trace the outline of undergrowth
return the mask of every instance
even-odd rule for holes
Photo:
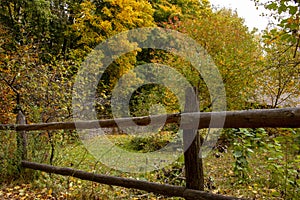
[[[261,199],[297,199],[300,195],[299,165],[300,161],[299,148],[300,144],[299,129],[274,129],[270,130],[260,129],[227,129],[224,133],[215,149],[203,160],[205,177],[205,190],[215,193],[239,197]],[[71,177],[66,177],[27,169],[21,174],[18,170],[18,163],[15,159],[15,134],[11,131],[3,133],[1,139],[2,144],[0,154],[2,162],[0,163],[1,171],[1,183],[0,197],[4,199],[10,199],[15,196],[7,196],[7,194],[22,197],[35,195],[36,199],[54,198],[59,199],[181,199],[179,198],[169,198],[138,190],[100,184],[82,180]],[[73,168],[96,173],[161,183],[184,186],[185,182],[184,171],[184,160],[183,155],[171,165],[159,170],[141,174],[124,173],[110,168],[96,161],[83,146],[75,132],[58,132],[30,132],[29,139],[28,156],[31,161]],[[129,151],[147,152],[159,149],[167,144],[175,136],[166,132],[162,134],[145,137],[139,137],[124,135],[109,135],[110,140],[115,144]]]

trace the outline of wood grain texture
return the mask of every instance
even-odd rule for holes
[[[0,130],[14,130],[21,131],[44,130],[59,130],[63,129],[70,130],[80,129],[109,128],[117,127],[117,122],[125,127],[127,124],[129,127],[129,121],[133,120],[138,125],[144,126],[150,124],[151,118],[157,121],[166,117],[166,123],[172,123],[181,124],[182,129],[192,129],[195,127],[191,127],[190,122],[196,120],[200,119],[198,129],[205,128],[262,128],[266,127],[289,128],[300,128],[300,108],[283,108],[281,109],[267,109],[251,110],[239,111],[217,112],[201,112],[181,113],[162,115],[149,116],[117,119],[87,121],[69,122],[58,122],[34,124],[25,124],[27,125],[16,124],[0,125]],[[225,123],[214,123],[210,124],[211,116],[221,120],[225,115]]]
[[[185,187],[154,183],[150,182],[132,179],[119,177],[109,176],[87,172],[64,167],[59,167],[43,164],[36,163],[27,161],[22,161],[22,166],[25,168],[43,171],[48,173],[52,173],[61,175],[66,176],[70,176],[84,180],[87,180],[99,183],[130,188],[138,189],[157,194],[160,194],[168,196],[173,196],[182,197],[190,199],[205,200],[236,200],[241,199],[235,197],[225,196],[214,194],[202,191],[187,189]]]

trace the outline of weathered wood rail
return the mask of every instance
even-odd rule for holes
[[[117,119],[99,120],[88,121],[66,122],[57,122],[33,124],[16,124],[0,125],[0,130],[30,131],[39,130],[60,130],[93,129],[101,127],[102,128],[109,128],[118,127],[121,123],[123,127],[129,126],[132,119],[139,126],[147,125],[151,122],[151,118],[155,121],[166,119],[166,123],[174,123],[181,124],[184,129],[195,128],[190,126],[189,122],[199,118],[200,119],[198,129],[211,127],[209,128],[260,128],[264,127],[283,128],[300,128],[300,108],[283,108],[281,109],[269,109],[249,110],[239,111],[217,112],[204,113],[200,112],[182,113],[149,116]],[[225,116],[225,120],[224,125],[218,123],[210,125],[210,121],[212,117],[222,117]],[[186,120],[184,123],[180,121],[183,116]]]
[[[53,173],[66,176],[70,176],[78,178],[83,180],[87,180],[103,184],[113,185],[118,186],[143,190],[145,191],[163,195],[170,196],[183,197],[189,199],[193,199],[206,200],[210,199],[215,200],[230,200],[241,199],[239,198],[219,195],[197,190],[188,189],[184,187],[165,184],[152,183],[150,182],[132,179],[120,177],[116,177],[97,174],[69,168],[61,167],[57,167],[49,165],[42,164],[25,161],[22,161],[22,165],[23,167],[46,172]]]
[[[190,125],[190,121],[199,120],[198,129],[205,128],[256,128],[265,127],[282,128],[286,127],[293,128],[300,128],[300,108],[284,108],[280,109],[249,110],[243,111],[216,112],[206,113],[194,112],[140,117],[116,119],[73,122],[59,122],[35,124],[24,124],[0,125],[0,130],[14,130],[19,132],[22,137],[25,135],[23,131],[48,130],[58,130],[62,129],[69,130],[82,129],[107,128],[118,127],[121,123],[123,127],[129,125],[132,119],[138,125],[148,125],[153,120],[158,121],[166,119],[166,123],[175,123],[180,124],[183,129],[185,134],[194,133],[195,127]],[[172,196],[183,197],[187,199],[230,200],[240,198],[225,196],[209,193],[203,191],[203,173],[202,162],[198,155],[199,141],[194,140],[191,145],[192,149],[191,151],[195,154],[184,158],[192,161],[188,164],[186,164],[186,168],[191,169],[191,171],[186,171],[186,180],[187,182],[186,187],[182,187],[148,182],[117,177],[106,176],[82,171],[69,168],[64,168],[43,164],[35,163],[24,160],[21,161],[21,167],[27,168],[68,176],[72,176],[80,179],[94,181],[100,183],[138,189],[168,196]],[[212,117],[215,119],[225,119],[225,123],[210,123]],[[20,149],[23,153],[26,152],[26,148],[20,146]],[[23,140],[19,145],[26,145],[26,141]],[[193,173],[197,173],[198,176],[193,177]]]

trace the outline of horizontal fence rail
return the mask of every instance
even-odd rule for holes
[[[202,160],[198,157],[200,143],[195,140],[197,133],[196,129],[209,128],[261,128],[265,127],[282,128],[300,128],[300,108],[284,108],[280,109],[266,109],[222,112],[188,112],[172,114],[137,117],[87,121],[65,122],[59,122],[32,124],[24,124],[25,120],[25,116],[20,112],[18,116],[19,118],[23,116],[22,120],[17,120],[17,124],[0,125],[0,130],[14,130],[18,132],[18,140],[19,152],[22,153],[20,163],[22,167],[67,176],[71,176],[85,180],[93,181],[99,183],[138,189],[162,195],[171,196],[183,197],[188,200],[191,199],[226,200],[241,199],[239,198],[226,196],[209,193],[204,191],[203,186],[204,182]],[[43,164],[26,161],[26,131],[45,130],[69,130],[84,129],[107,128],[112,128],[120,126],[125,127],[132,126],[132,121],[141,126],[145,126],[151,123],[151,125],[165,121],[165,124],[172,123],[180,124],[180,128],[184,130],[184,141],[194,139],[184,155],[185,159],[186,187],[176,186],[149,182],[132,179],[102,175],[63,167],[59,167]],[[194,124],[199,120],[198,126]],[[195,136],[190,138],[191,134]],[[199,170],[190,170],[195,168]],[[193,176],[196,174],[200,176]]]
[[[160,194],[168,196],[173,196],[182,197],[190,199],[207,200],[207,199],[216,200],[241,200],[241,198],[226,196],[219,195],[197,190],[188,189],[184,187],[164,184],[154,183],[138,180],[120,177],[116,177],[97,174],[69,168],[63,167],[57,167],[49,165],[25,161],[22,161],[22,166],[26,168],[43,171],[49,173],[53,173],[66,176],[70,176],[99,183],[124,187],[138,189],[157,194]]]
[[[145,116],[141,117],[123,118],[103,120],[68,122],[59,122],[45,123],[20,125],[0,125],[0,130],[32,131],[35,130],[58,130],[62,129],[69,130],[82,129],[109,128],[113,128],[122,125],[122,127],[131,126],[133,120],[137,125],[144,126],[149,125],[151,121],[161,122],[162,120],[166,120],[166,123],[174,123],[181,124],[182,129],[193,129],[196,127],[191,127],[191,121],[200,119],[198,129],[205,128],[260,128],[264,127],[291,128],[300,128],[300,108],[283,108],[281,109],[269,109],[249,110],[239,111],[217,112],[203,112],[181,113],[162,115]],[[225,123],[216,123],[210,124],[212,116],[216,120],[225,118]],[[180,120],[184,117],[184,121]]]

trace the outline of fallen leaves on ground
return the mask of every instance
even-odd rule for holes
[[[63,193],[57,194],[54,196],[51,188],[38,189],[32,188],[31,184],[20,184],[22,185],[18,185],[10,187],[5,187],[0,190],[0,199],[4,199],[25,200],[31,199],[38,200],[42,200],[61,199],[67,199],[70,195],[67,193]]]

